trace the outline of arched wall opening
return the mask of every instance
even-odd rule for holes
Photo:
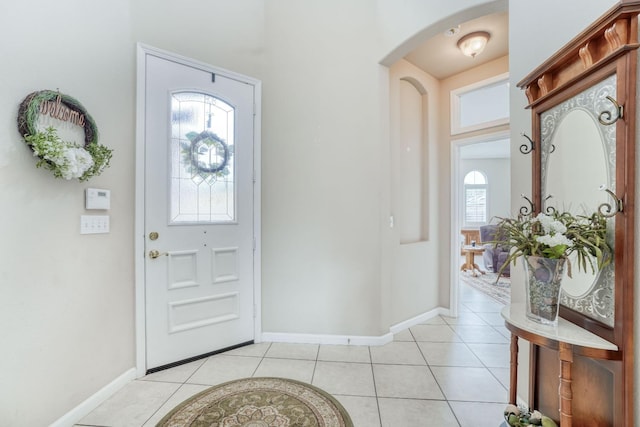
[[[416,32],[386,54],[380,62],[388,73],[387,111],[383,104],[382,120],[387,122],[389,163],[382,168],[389,182],[382,186],[383,195],[381,202],[382,238],[381,242],[382,276],[381,298],[385,323],[394,331],[399,325],[410,326],[411,321],[420,322],[420,316],[440,314],[457,315],[457,277],[452,267],[458,260],[453,234],[455,207],[451,194],[454,168],[448,127],[444,130],[443,114],[448,114],[443,107],[442,99],[449,94],[440,91],[440,82],[402,58],[423,42],[437,34],[461,23],[490,14],[507,11],[507,0],[498,0],[467,8],[428,25]],[[415,146],[406,144],[407,139],[401,136],[412,128],[415,142],[418,128],[415,124],[415,117],[421,114],[424,118],[420,128],[422,145],[416,157],[407,156],[407,148],[415,151]],[[407,110],[420,110],[408,120]],[[406,227],[403,221],[408,221],[413,225]]]
[[[400,78],[399,87],[399,139],[393,143],[392,152],[392,210],[398,229],[400,244],[408,244],[428,240],[428,215],[429,207],[428,200],[429,192],[427,179],[428,145],[427,129],[428,111],[428,93],[424,86],[416,78],[408,76]]]

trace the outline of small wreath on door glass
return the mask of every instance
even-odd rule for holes
[[[80,103],[72,97],[49,89],[30,93],[22,102],[19,107],[17,122],[19,132],[33,152],[34,156],[39,157],[36,166],[50,170],[56,178],[87,180],[92,177],[100,175],[109,165],[112,155],[112,150],[103,145],[98,144],[98,131],[94,120]],[[65,141],[58,133],[65,132]]]
[[[232,154],[232,148],[221,138],[214,133],[209,131],[204,131],[200,133],[192,132],[185,134],[190,143],[183,144],[183,155],[188,158],[186,162],[191,173],[200,175],[204,178],[213,177],[221,177],[229,175],[229,161]]]

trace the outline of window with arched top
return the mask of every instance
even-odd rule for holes
[[[467,173],[464,178],[464,222],[465,226],[475,226],[487,223],[487,179],[485,174],[480,171],[474,170]]]

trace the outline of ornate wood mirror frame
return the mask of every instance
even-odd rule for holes
[[[601,122],[586,126],[596,132],[604,147],[603,161],[611,163],[605,166],[607,181],[602,183],[612,192],[609,207],[611,211],[610,243],[614,246],[614,261],[608,276],[610,285],[594,284],[608,288],[605,300],[609,298],[611,307],[607,314],[600,317],[588,313],[579,307],[594,295],[589,294],[578,303],[564,301],[560,309],[560,316],[616,345],[619,350],[613,353],[609,361],[597,362],[603,372],[593,375],[599,380],[584,380],[586,384],[603,390],[586,399],[589,403],[578,411],[602,411],[602,418],[610,421],[590,425],[633,425],[633,383],[634,379],[633,346],[634,264],[636,145],[637,125],[636,91],[638,75],[638,21],[640,12],[640,1],[622,1],[522,80],[517,86],[525,90],[532,113],[532,191],[533,209],[536,214],[552,205],[564,211],[563,200],[554,199],[546,186],[549,159],[554,148],[551,136],[564,119],[566,111],[574,108],[591,115],[601,108]],[[543,392],[550,388],[543,383],[548,379],[541,364],[546,354],[533,348],[530,393],[535,403],[545,406]],[[586,151],[572,153],[563,157],[563,162],[587,162]],[[589,374],[588,370],[601,369],[591,366],[574,372],[576,376]],[[608,395],[611,402],[593,409],[597,401]],[[584,141],[584,128],[574,136]],[[570,129],[563,134],[571,136],[575,133]],[[574,414],[574,418],[577,422],[582,415]],[[611,385],[598,384],[604,380]],[[549,131],[549,119],[553,130]],[[573,141],[574,148],[580,144]]]

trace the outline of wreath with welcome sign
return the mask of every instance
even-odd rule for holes
[[[32,150],[34,155],[40,159],[35,166],[51,170],[56,178],[87,180],[94,176],[100,175],[109,165],[113,150],[103,145],[98,144],[98,132],[97,127],[93,119],[79,102],[70,96],[62,94],[56,91],[43,90],[29,94],[20,104],[17,122],[19,131],[27,144]],[[57,133],[63,126],[73,128],[79,127],[84,135],[83,140],[77,142],[63,140]],[[43,125],[37,122],[50,121],[49,125],[42,130]]]

